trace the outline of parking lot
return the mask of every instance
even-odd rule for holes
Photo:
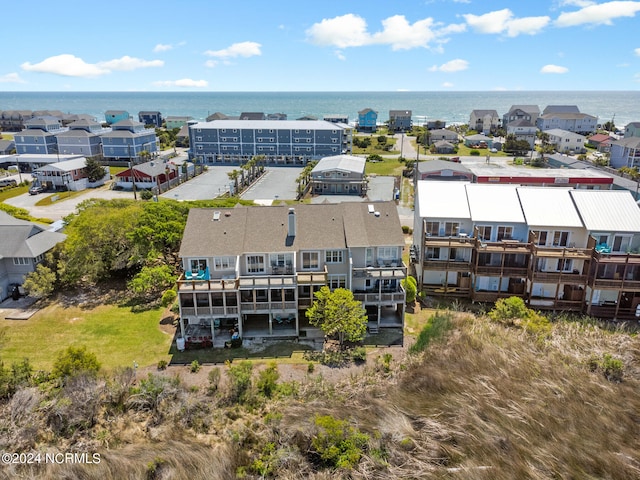
[[[275,200],[279,199],[286,200],[292,200],[296,199],[297,194],[296,190],[297,186],[296,180],[302,171],[301,167],[267,167],[265,174],[253,185],[241,195],[241,199],[252,200],[260,204],[270,204]]]
[[[239,166],[209,166],[205,172],[174,188],[160,195],[161,197],[179,200],[202,200],[213,199],[223,194],[229,190],[229,186],[232,182],[229,178],[227,174],[235,169]]]

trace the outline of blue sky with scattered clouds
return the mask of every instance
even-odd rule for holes
[[[542,0],[445,0],[365,1],[237,0],[229,3],[216,0],[167,1],[115,0],[95,3],[66,0],[58,2],[11,2],[3,6],[3,36],[5,40],[0,65],[0,90],[9,91],[390,91],[581,90],[637,90],[640,86],[640,1]]]

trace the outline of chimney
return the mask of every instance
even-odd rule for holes
[[[296,233],[296,219],[295,210],[292,206],[292,208],[289,208],[288,217],[288,236],[291,237],[295,237]]]

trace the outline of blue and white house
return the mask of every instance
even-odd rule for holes
[[[146,151],[152,156],[156,155],[159,150],[159,141],[153,128],[148,129],[140,122],[130,119],[126,119],[118,122],[112,125],[112,130],[101,135],[103,155],[105,159],[124,160],[140,163],[143,159],[141,152]]]

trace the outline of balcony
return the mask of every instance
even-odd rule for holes
[[[300,271],[296,274],[297,280],[298,285],[326,285],[327,281],[327,270],[326,265],[322,271]]]
[[[592,278],[590,284],[594,289],[620,289],[636,291],[640,291],[640,281],[636,280],[625,280],[621,278]]]
[[[372,266],[366,267],[353,267],[353,278],[391,279],[401,279],[406,278],[407,273],[407,269],[400,259],[395,261],[387,261],[388,265],[380,262],[377,267]]]
[[[471,290],[467,285],[467,287],[463,287],[456,285],[427,284],[423,284],[423,289],[426,295],[432,296],[461,297],[469,297]]]
[[[498,253],[521,254],[530,255],[530,243],[520,241],[511,239],[506,239],[496,242],[479,242],[477,249],[478,253]]]
[[[584,285],[587,281],[587,275],[583,275],[578,273],[564,272],[549,272],[535,271],[530,273],[529,277],[533,282],[544,283],[558,283]]]
[[[549,258],[581,260],[589,260],[592,255],[592,249],[586,248],[562,247],[551,247],[532,245],[532,252],[534,257],[545,258]]]
[[[261,302],[258,301],[254,302],[241,302],[240,311],[245,314],[248,313],[261,313],[277,311],[290,311],[297,310],[298,306],[298,303],[294,301],[287,301]]]
[[[186,278],[185,275],[181,275],[177,282],[179,292],[192,291],[210,291],[233,290],[237,290],[239,285],[238,280],[234,275],[227,278],[219,278],[213,279],[209,278],[205,279],[189,278],[191,279]]]
[[[454,248],[471,248],[475,246],[475,239],[464,234],[462,234],[455,236],[432,236],[426,233],[424,240],[424,244],[425,248],[447,247]]]
[[[399,303],[403,303],[407,300],[403,289],[399,288],[392,291],[358,291],[354,292],[354,299],[361,301],[364,305],[374,305],[383,304],[387,305]]]
[[[470,260],[458,259],[451,260],[429,259],[425,259],[423,263],[423,267],[427,270],[440,271],[448,271],[469,272],[472,268]]]
[[[196,317],[201,316],[208,317],[230,315],[237,315],[239,310],[238,311],[238,306],[229,306],[225,307],[221,306],[214,306],[210,307],[206,306],[200,306],[196,307],[181,307],[181,315],[184,317]]]
[[[273,288],[292,287],[296,285],[296,275],[291,275],[280,274],[276,275],[270,275],[242,276],[238,279],[239,289],[266,289]]]
[[[527,275],[528,269],[527,265],[512,266],[490,265],[477,265],[474,272],[478,275],[489,276],[518,277],[526,277]]]

